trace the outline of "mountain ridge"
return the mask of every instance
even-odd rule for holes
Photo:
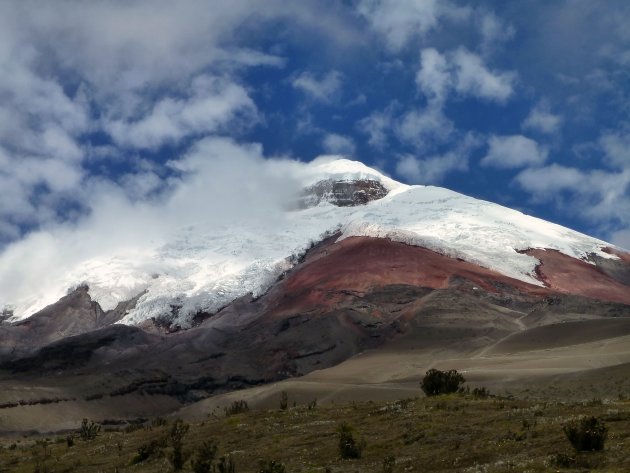
[[[48,331],[27,331],[17,352],[0,354],[0,402],[3,424],[0,429],[52,430],[77,426],[82,418],[121,419],[170,414],[185,406],[208,413],[204,403],[222,395],[251,399],[265,385],[264,392],[275,393],[276,383],[291,377],[317,397],[350,399],[368,392],[377,397],[417,391],[417,376],[430,367],[463,369],[471,382],[489,384],[497,391],[509,386],[531,386],[534,376],[555,373],[556,382],[573,379],[575,372],[630,362],[627,343],[616,341],[630,331],[630,305],[557,292],[551,287],[530,284],[424,248],[382,238],[333,235],[308,250],[296,264],[259,296],[245,295],[215,313],[207,313],[186,330],[165,330],[149,321],[133,326],[118,324],[88,328],[85,332],[52,340]],[[92,321],[96,304],[82,286],[63,301],[89,309],[82,317]],[[37,327],[39,318],[53,322],[46,325],[57,334],[55,324],[46,314],[64,314],[62,303],[21,323]],[[6,341],[6,332],[20,327],[1,324],[0,337]],[[608,390],[617,389],[618,378],[606,380]],[[555,361],[553,349],[562,355]],[[581,356],[570,355],[576,349]]]
[[[238,222],[220,227],[197,224],[174,233],[171,240],[160,246],[83,262],[66,274],[65,280],[56,283],[56,294],[65,287],[88,285],[92,299],[106,311],[125,301],[137,298],[137,304],[121,319],[121,323],[138,324],[151,319],[166,319],[183,328],[189,327],[196,314],[216,312],[233,301],[250,293],[255,297],[265,292],[277,278],[288,271],[308,248],[335,232],[340,232],[339,240],[362,236],[384,238],[426,248],[456,259],[460,259],[534,285],[545,286],[536,271],[541,260],[531,255],[532,250],[555,250],[567,256],[594,264],[588,259],[592,255],[602,261],[619,259],[608,243],[492,203],[481,201],[441,188],[400,184],[361,163],[344,159],[327,159],[305,165],[298,174],[304,189],[316,189],[311,205],[304,208],[282,211],[272,224]],[[38,312],[33,308],[47,305],[57,300],[52,293],[42,294],[27,294],[27,298],[40,300],[27,311],[24,304],[14,304],[13,322]],[[344,205],[336,206],[330,199],[335,185]],[[357,192],[361,192],[358,202],[351,202]],[[366,198],[365,187],[373,194]]]

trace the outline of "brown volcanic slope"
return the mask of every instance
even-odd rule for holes
[[[435,289],[447,289],[463,279],[471,285],[493,294],[500,294],[505,290],[538,296],[552,295],[555,291],[528,284],[461,260],[453,259],[422,247],[412,246],[386,239],[363,237],[352,237],[333,244],[323,245],[315,250],[297,270],[290,274],[279,293],[271,296],[275,306],[272,312],[278,315],[299,311],[307,311],[317,307],[330,307],[349,295],[360,297],[377,287],[393,285],[405,285]]]
[[[618,253],[620,260],[612,260],[617,266],[615,273],[610,270],[611,260],[598,260],[595,265],[572,258],[554,250],[529,249],[526,253],[537,258],[541,263],[537,269],[537,275],[546,287],[535,286],[503,275],[497,272],[457,259],[450,258],[430,250],[384,239],[364,237],[351,237],[337,243],[321,245],[313,251],[299,269],[291,274],[283,285],[281,293],[275,297],[274,313],[280,315],[301,310],[307,311],[317,307],[331,306],[349,294],[360,296],[377,287],[392,285],[406,285],[436,289],[443,289],[455,286],[462,280],[492,294],[500,294],[507,291],[543,297],[559,293],[575,295],[594,299],[630,304],[630,285],[625,280],[625,273],[630,273],[630,254]]]
[[[540,272],[548,286],[543,288],[503,276],[495,272],[421,248],[379,238],[349,238],[337,243],[332,238],[314,247],[298,265],[260,298],[244,297],[216,314],[200,314],[196,328],[171,334],[151,335],[136,327],[113,326],[59,340],[39,350],[38,345],[54,327],[54,306],[32,317],[31,325],[39,327],[33,352],[17,359],[6,354],[0,369],[0,430],[37,428],[43,430],[74,426],[85,416],[95,419],[163,414],[215,394],[262,384],[266,386],[225,396],[260,397],[260,405],[275,399],[275,388],[268,384],[290,377],[308,375],[280,385],[323,400],[416,395],[418,377],[429,367],[464,369],[472,381],[485,381],[493,388],[531,383],[532,376],[563,376],[580,372],[630,363],[630,345],[625,341],[630,331],[630,304],[624,259],[590,264],[542,251]],[[59,302],[65,321],[86,309],[85,320],[96,321],[94,305],[85,292]],[[223,397],[192,406],[190,411],[207,414],[207,407]]]
[[[572,258],[555,250],[534,249],[525,252],[542,262],[537,269],[538,276],[550,289],[562,293],[579,295],[595,299],[620,302],[626,304],[630,304],[630,287],[624,273],[630,274],[630,255],[619,253],[620,260],[599,260],[594,264]],[[611,263],[616,265],[616,271],[612,270]]]

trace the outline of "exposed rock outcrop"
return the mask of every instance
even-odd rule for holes
[[[369,202],[380,199],[386,196],[388,192],[381,182],[374,180],[363,180],[343,181],[327,180],[323,180],[306,189],[300,201],[300,208],[307,208],[315,206],[323,202],[328,202],[336,206],[343,207],[363,205]]]

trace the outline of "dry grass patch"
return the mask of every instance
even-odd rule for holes
[[[366,472],[516,472],[577,471],[630,472],[630,401],[577,404],[501,399],[475,399],[471,396],[449,395],[392,402],[365,402],[314,408],[300,406],[284,410],[252,411],[226,416],[210,416],[204,423],[192,424],[182,439],[183,471],[190,472],[198,451],[208,442],[216,441],[216,456],[230,456],[238,473],[258,473],[261,464],[269,465],[273,462],[284,465],[287,473]],[[173,470],[172,462],[173,448],[168,439],[174,420],[136,429],[101,430],[94,440],[84,441],[77,436],[72,447],[67,443],[67,432],[56,436],[29,436],[16,439],[5,438],[0,441],[0,472],[169,472]],[[594,416],[606,422],[608,436],[603,452],[575,452],[563,431],[563,425],[578,416]],[[350,424],[357,438],[365,442],[359,459],[342,459],[339,450],[339,425]]]

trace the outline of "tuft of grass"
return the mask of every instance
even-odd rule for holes
[[[190,427],[189,424],[184,423],[181,419],[177,419],[173,424],[169,433],[169,442],[172,449],[169,458],[174,470],[178,471],[182,469],[186,460],[186,456],[183,450],[183,440],[187,433]]]
[[[243,400],[237,400],[232,402],[230,406],[225,408],[224,410],[226,417],[227,417],[247,412],[249,411],[249,407],[247,402]]]
[[[86,418],[84,418],[81,426],[79,431],[79,435],[83,441],[90,441],[95,439],[101,429],[100,425],[92,421],[90,421]]]
[[[280,409],[283,410],[287,410],[288,406],[288,395],[286,391],[282,391],[281,394],[280,405]]]
[[[345,422],[342,422],[337,429],[339,435],[338,446],[339,454],[342,459],[357,459],[361,458],[362,452],[365,446],[365,443],[354,438],[354,428]]]
[[[286,469],[283,463],[279,462],[275,460],[268,461],[261,461],[259,464],[259,468],[258,473],[286,473]]]

